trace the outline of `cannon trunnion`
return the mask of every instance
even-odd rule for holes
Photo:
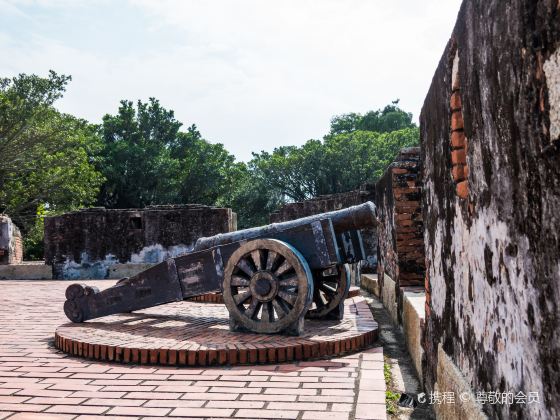
[[[374,203],[368,202],[361,205],[292,221],[218,235],[198,240],[192,252],[165,261],[130,278],[121,279],[116,285],[100,292],[95,288],[75,283],[66,289],[65,313],[72,322],[79,322],[116,313],[134,311],[215,291],[222,291],[225,304],[230,314],[230,328],[235,331],[251,331],[261,333],[284,333],[298,335],[303,331],[304,317],[342,319],[344,300],[350,287],[350,274],[347,264],[366,259],[359,229],[375,226],[377,222]]]

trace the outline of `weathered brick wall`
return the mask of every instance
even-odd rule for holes
[[[425,264],[423,234],[423,226],[420,202],[421,194],[420,164],[419,159],[420,150],[417,146],[403,149],[376,185],[376,203],[380,223],[378,229],[379,240],[378,257],[378,276],[383,288],[383,281],[385,274],[395,281],[396,288],[410,286],[424,286]]]
[[[156,263],[190,250],[199,237],[208,236],[235,230],[235,215],[229,208],[218,208],[197,205],[155,206],[142,209],[111,209],[97,208],[87,209],[45,219],[45,262],[53,265],[54,278],[103,278],[106,274],[109,266],[116,263]]]
[[[319,196],[315,198],[299,202],[290,203],[283,206],[277,211],[270,215],[270,222],[272,223],[293,220],[299,218],[345,208],[363,203],[367,201],[374,201],[375,195],[374,186],[370,185],[365,185],[362,189],[336,194]]]
[[[7,215],[0,215],[0,265],[17,264],[21,263],[23,260],[23,243],[21,234],[19,229]]]
[[[290,203],[283,206],[277,211],[270,215],[270,222],[273,223],[293,220],[299,218],[350,207],[356,205],[369,201],[375,201],[375,186],[366,184],[361,189],[343,193],[319,196],[315,198],[301,202]],[[368,260],[362,264],[361,267],[362,272],[374,272],[377,262],[377,233],[375,228],[362,229],[362,237]]]
[[[420,116],[423,171],[423,210],[425,230],[428,293],[425,335],[424,383],[432,390],[438,378],[438,362],[448,357],[458,368],[474,392],[488,391],[538,393],[540,404],[484,404],[484,411],[493,418],[522,418],[543,419],[560,418],[560,401],[557,396],[560,385],[560,7],[559,1],[517,0],[504,1],[464,0],[450,41],[437,68]],[[460,107],[452,95],[460,91]],[[463,140],[458,142],[455,133],[462,133]]]

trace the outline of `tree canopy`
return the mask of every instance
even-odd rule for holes
[[[41,257],[42,216],[96,204],[111,208],[141,208],[148,205],[189,203],[228,206],[238,213],[238,226],[242,228],[267,223],[269,214],[286,202],[304,200],[320,195],[345,192],[376,181],[401,148],[418,142],[418,129],[412,121],[412,115],[398,108],[398,100],[375,112],[341,114],[332,118],[330,130],[322,139],[312,139],[299,146],[282,146],[268,152],[253,153],[253,157],[248,163],[240,162],[220,144],[206,141],[194,123],[185,129],[182,123],[175,118],[174,111],[164,108],[156,98],[150,98],[147,102],[122,100],[115,114],[106,114],[99,125],[93,125],[82,119],[57,111],[54,104],[63,94],[71,78],[51,71],[47,78],[22,74],[11,79],[0,79],[0,212],[7,212],[25,233],[27,257]]]
[[[46,211],[61,212],[92,204],[95,200],[103,177],[95,168],[95,157],[100,147],[100,142],[93,126],[83,120],[57,111],[52,105],[63,93],[70,77],[51,72],[47,78],[22,74],[11,79],[0,79],[0,211],[9,214],[15,222],[27,233],[42,229],[41,224],[37,225],[37,214]],[[35,243],[28,243],[28,247],[34,248]]]
[[[148,205],[159,204],[194,203],[212,205],[228,193],[239,171],[235,158],[220,144],[212,144],[202,138],[196,126],[192,125],[184,132],[179,130],[183,125],[175,119],[173,111],[164,109],[156,99],[150,98],[146,104],[139,100],[135,107],[131,101],[122,101],[117,114],[105,116],[99,130],[104,145],[102,150],[99,168],[106,178],[97,202],[103,206],[115,208],[141,208]]]
[[[336,116],[331,119],[331,124],[330,135],[334,135],[348,133],[359,130],[364,131],[371,131],[381,133],[385,133],[399,130],[407,128],[415,128],[416,126],[412,121],[412,114],[404,111],[398,107],[399,100],[395,100],[389,105],[385,106],[382,110],[370,111],[364,114],[352,113],[344,114]]]

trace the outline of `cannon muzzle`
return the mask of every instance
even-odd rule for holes
[[[306,217],[295,220],[258,227],[207,237],[199,238],[195,244],[194,251],[198,251],[225,244],[262,237],[270,237],[279,232],[312,223],[319,220],[330,219],[336,234],[341,234],[348,231],[358,230],[369,227],[374,227],[378,224],[376,208],[373,202],[369,201],[362,204],[339,210]]]

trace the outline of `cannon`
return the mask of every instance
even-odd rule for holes
[[[122,312],[129,312],[184,299],[220,290],[228,310],[231,330],[298,335],[303,331],[304,318],[342,319],[344,302],[350,286],[350,272],[347,264],[366,259],[360,229],[376,226],[377,222],[375,205],[369,202],[349,208],[256,228],[252,228],[198,239],[192,251],[158,264],[132,277],[119,280],[115,285],[102,291],[82,284],[72,284],[66,289],[65,313],[71,321],[78,322]]]

